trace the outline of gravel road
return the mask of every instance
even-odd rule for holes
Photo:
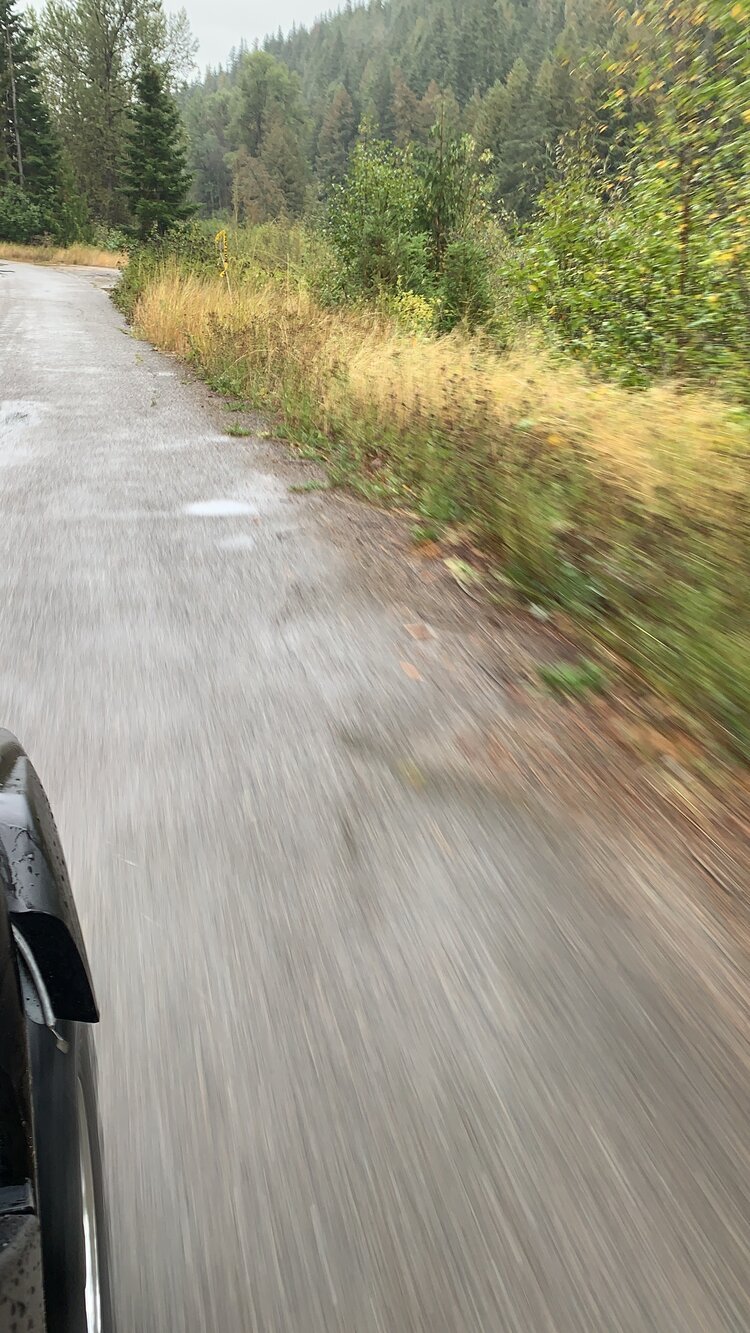
[[[701,1333],[750,1329],[750,1189],[747,967],[742,949],[672,855],[654,859],[618,830],[593,843],[565,810],[543,812],[521,789],[499,792],[448,763],[451,740],[477,704],[435,640],[421,642],[404,629],[407,611],[371,594],[345,544],[327,536],[310,498],[293,493],[260,444],[225,438],[206,392],[173,363],[130,337],[94,275],[0,263],[0,717],[32,751],[61,826],[104,1013],[98,1050],[120,1333],[578,1333],[613,1330]]]

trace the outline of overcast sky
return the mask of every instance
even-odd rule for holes
[[[294,22],[308,24],[321,13],[338,6],[328,0],[237,0],[184,0],[193,33],[199,42],[198,65],[201,70],[208,64],[224,63],[231,48],[238,45],[243,36],[250,45],[255,38],[262,39],[267,33],[276,31],[279,26],[286,32]],[[179,0],[174,0],[170,8],[180,8]]]

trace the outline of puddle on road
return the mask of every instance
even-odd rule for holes
[[[210,500],[195,502],[185,506],[184,511],[187,515],[203,517],[231,517],[247,515],[257,516],[259,512],[258,507],[247,502],[230,499],[217,498]]]
[[[222,540],[219,544],[220,549],[232,551],[251,550],[255,547],[256,543],[255,537],[248,534],[239,534]]]
[[[77,363],[69,366],[63,365],[47,368],[44,373],[48,374],[73,376],[77,377],[83,375],[99,376],[108,373],[106,366],[84,366]]]

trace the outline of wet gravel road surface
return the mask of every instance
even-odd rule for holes
[[[309,502],[262,462],[264,449],[222,436],[205,392],[171,362],[131,338],[92,275],[0,264],[0,713],[30,749],[58,814],[104,1012],[98,1050],[120,1333],[423,1333],[743,1330],[750,1327],[748,1018],[745,956],[730,928],[706,907],[678,857],[655,857],[615,827],[592,841],[565,809],[544,810],[520,787],[499,792],[449,763],[452,741],[478,703],[439,647],[404,633],[405,612],[370,594],[344,544],[328,540]]]

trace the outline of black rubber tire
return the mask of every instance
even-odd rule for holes
[[[67,1054],[59,1050],[49,1029],[28,1023],[40,1213],[41,1217],[44,1281],[48,1333],[87,1333],[85,1302],[85,1262],[80,1175],[78,1084],[80,1080],[86,1107],[94,1181],[102,1323],[102,1333],[114,1333],[109,1282],[108,1230],[104,1202],[101,1143],[99,1130],[94,1053],[91,1031],[85,1026],[61,1021],[57,1028],[69,1043]]]

